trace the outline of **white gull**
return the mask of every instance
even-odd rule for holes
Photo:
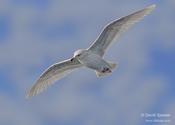
[[[105,27],[100,35],[91,46],[87,49],[80,49],[74,52],[74,56],[70,59],[57,63],[51,66],[40,76],[36,82],[32,87],[28,93],[27,97],[35,96],[41,92],[56,81],[62,78],[74,70],[81,67],[86,67],[92,69],[96,72],[97,76],[104,76],[108,74],[112,73],[112,71],[117,65],[116,63],[112,63],[108,61],[104,60],[104,58],[103,57],[106,51],[114,40],[114,39],[119,37],[121,33],[125,31],[131,26],[135,23],[142,19],[142,18],[148,14],[156,7],[154,4],[143,9],[133,13],[129,15],[113,21],[106,26]]]

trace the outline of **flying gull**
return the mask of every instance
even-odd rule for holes
[[[72,58],[52,65],[45,71],[43,73],[32,87],[28,93],[27,96],[28,97],[34,96],[40,93],[56,81],[62,78],[74,70],[81,67],[86,67],[94,70],[95,71],[97,76],[99,77],[107,75],[112,73],[112,71],[116,68],[117,64],[105,60],[103,57],[106,51],[109,47],[114,39],[119,37],[121,33],[125,31],[131,26],[135,23],[142,19],[145,16],[151,12],[156,6],[157,5],[152,5],[140,10],[135,12],[129,15],[113,21],[106,26],[105,27],[100,35],[90,47],[86,49],[80,49],[74,52],[74,54]]]

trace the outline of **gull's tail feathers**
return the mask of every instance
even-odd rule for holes
[[[109,62],[108,60],[108,63],[110,67],[112,70],[116,68],[118,65],[117,63]]]
[[[108,75],[112,73],[113,72],[107,72],[103,73],[105,72],[96,71],[97,78],[98,77],[100,77]]]

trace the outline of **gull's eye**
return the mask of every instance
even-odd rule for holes
[[[74,59],[75,58],[71,58],[70,62],[71,60],[71,63]]]
[[[76,55],[79,57],[80,57],[81,54]]]

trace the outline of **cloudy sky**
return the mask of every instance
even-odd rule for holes
[[[175,49],[175,27],[174,23],[175,17],[175,0],[156,0],[158,1],[149,0],[83,0],[0,0],[0,124],[3,125],[94,125],[150,125],[155,124],[160,125],[165,124],[170,125],[174,125],[175,121]],[[156,4],[157,8],[149,15],[135,25],[118,40],[111,48],[106,55],[105,59],[119,63],[119,67],[109,76],[98,79],[93,71],[86,69],[80,69],[71,74],[67,77],[57,82],[43,93],[29,100],[25,98],[27,90],[31,87],[39,75],[49,66],[54,63],[71,57],[76,49],[83,48],[87,48],[96,38],[106,24],[113,20],[143,8],[152,4]],[[141,114],[149,114],[160,113],[172,115],[169,117],[160,118],[154,117],[142,117]],[[150,119],[169,120],[168,122],[162,122],[152,123],[155,121],[145,121]]]

